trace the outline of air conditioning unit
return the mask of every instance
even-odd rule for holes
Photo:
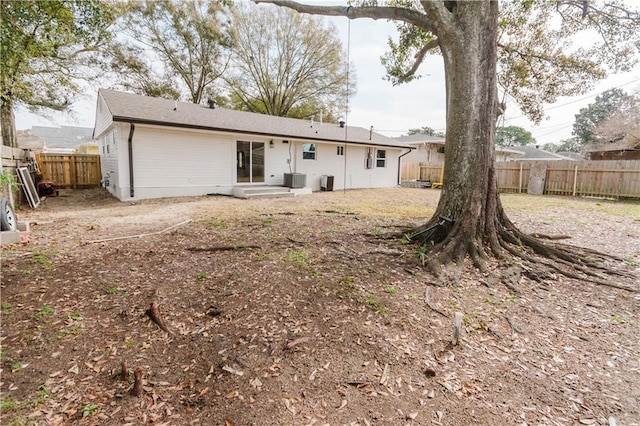
[[[299,173],[284,173],[284,186],[291,188],[304,188],[306,185],[306,175]]]

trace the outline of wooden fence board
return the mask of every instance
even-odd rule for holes
[[[44,180],[49,180],[55,182],[58,188],[87,188],[100,186],[102,175],[101,177],[100,155],[72,154],[39,154],[36,159]]]
[[[563,160],[561,161],[548,161],[544,190],[545,194],[615,198],[640,198],[640,160],[619,160],[579,161]],[[524,161],[496,162],[496,173],[499,187],[501,192],[519,192],[526,193],[530,174],[531,162]],[[441,164],[406,163],[403,166],[403,181],[405,167],[412,171],[405,176],[415,176],[415,166],[419,164],[420,173],[420,180],[430,180],[436,183],[440,178]],[[417,178],[405,179],[412,180]]]

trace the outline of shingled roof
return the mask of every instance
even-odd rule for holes
[[[100,89],[99,94],[104,100],[115,122],[122,122],[229,132],[258,135],[288,139],[298,139],[344,143],[346,138],[348,143],[355,144],[412,149],[413,148],[405,143],[359,127],[347,126],[341,128],[339,124],[312,122],[308,120],[294,119],[220,108],[211,108],[201,105],[133,94],[104,89]]]

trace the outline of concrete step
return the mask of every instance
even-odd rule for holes
[[[278,191],[276,192],[267,192],[249,193],[245,193],[243,198],[251,199],[262,198],[277,198],[294,197],[295,193]]]
[[[245,195],[255,194],[272,193],[290,193],[289,188],[283,187],[260,187],[258,188],[243,188],[242,191]]]

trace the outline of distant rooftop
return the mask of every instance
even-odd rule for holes
[[[66,126],[56,127],[34,126],[31,129],[31,135],[46,140],[46,148],[66,148],[73,149],[81,144],[90,142],[94,139],[92,137],[93,129],[85,127]]]

